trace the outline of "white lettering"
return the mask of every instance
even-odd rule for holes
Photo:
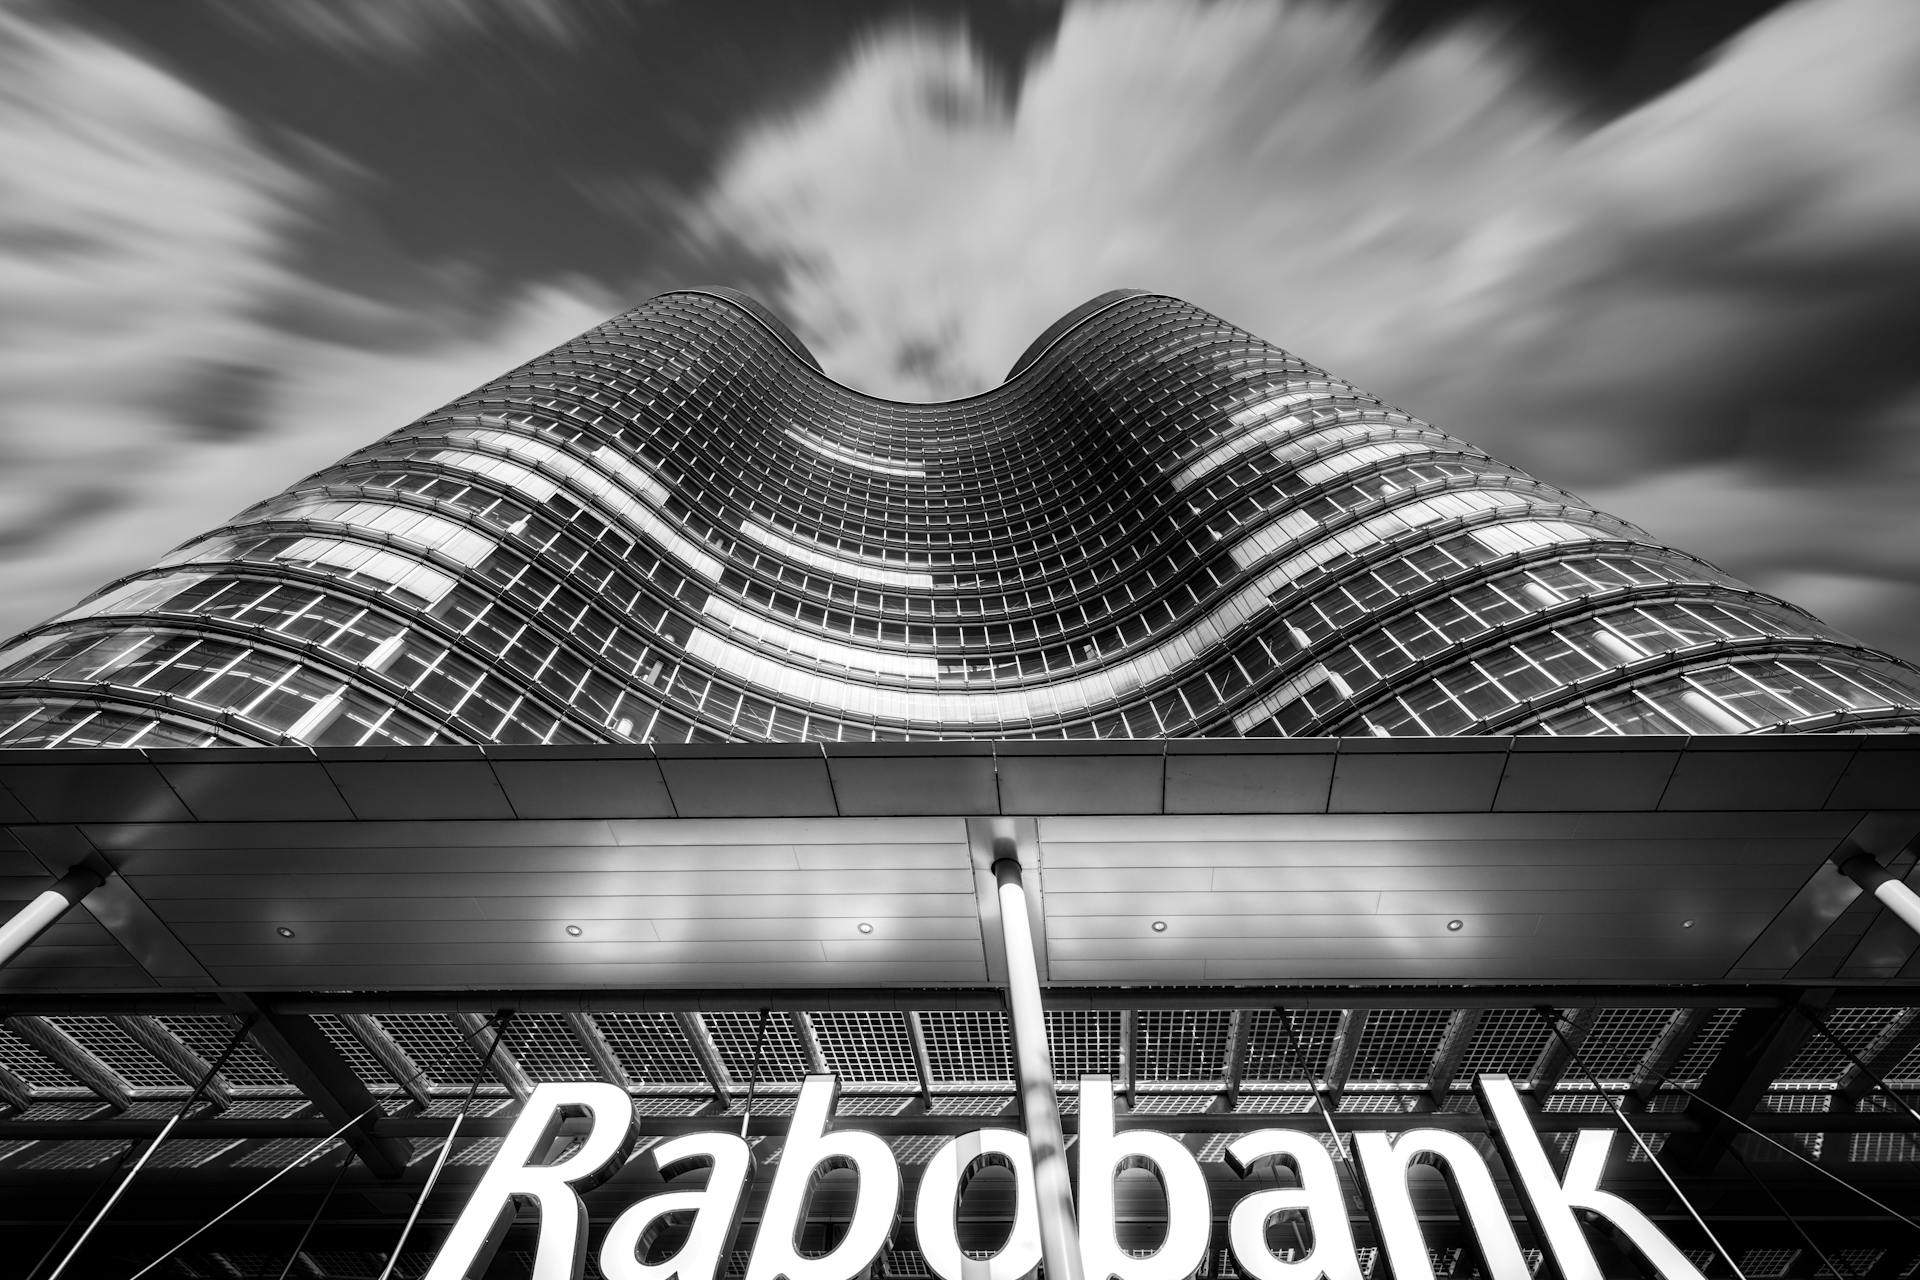
[[[578,1280],[583,1271],[587,1213],[575,1189],[589,1190],[624,1165],[637,1135],[632,1103],[625,1091],[607,1082],[540,1083],[534,1090],[460,1215],[425,1280],[470,1280],[484,1274],[519,1208],[537,1205],[541,1221],[530,1280]],[[529,1163],[546,1155],[564,1117],[583,1112],[591,1117],[591,1126],[582,1144],[554,1165]]]
[[[983,1129],[957,1137],[937,1149],[922,1175],[916,1199],[915,1224],[921,1251],[929,1267],[940,1280],[1024,1280],[1042,1261],[1031,1157],[1027,1137],[1013,1130]],[[988,1165],[1011,1169],[1016,1181],[1016,1206],[1013,1224],[1004,1245],[992,1258],[982,1260],[965,1257],[957,1239],[956,1212],[969,1180]]]
[[[1229,1221],[1229,1243],[1241,1274],[1257,1280],[1362,1280],[1342,1190],[1331,1156],[1313,1135],[1291,1130],[1267,1129],[1244,1135],[1226,1147],[1226,1162],[1239,1177],[1249,1177],[1263,1161],[1286,1163],[1299,1178],[1299,1187],[1280,1187],[1249,1193],[1234,1206]],[[1305,1217],[1312,1244],[1298,1260],[1289,1262],[1275,1255],[1267,1246],[1267,1228],[1277,1218]]]
[[[681,1136],[659,1144],[652,1152],[662,1178],[669,1180],[704,1164],[710,1171],[704,1189],[659,1193],[631,1205],[612,1223],[601,1246],[601,1270],[611,1280],[713,1280],[732,1244],[740,1198],[749,1181],[752,1163],[750,1147],[739,1137],[724,1131]],[[687,1239],[671,1257],[657,1264],[644,1261],[650,1246],[665,1232],[688,1216],[692,1219]]]
[[[1080,1187],[1079,1228],[1085,1280],[1188,1280],[1204,1261],[1212,1224],[1205,1178],[1190,1150],[1168,1134],[1141,1130],[1115,1134],[1111,1080],[1105,1076],[1083,1076],[1080,1082],[1080,1130],[1077,1152]],[[1151,1167],[1161,1183],[1168,1205],[1168,1222],[1161,1246],[1148,1258],[1136,1258],[1118,1245],[1115,1230],[1115,1178],[1123,1169]]]
[[[1563,1179],[1555,1176],[1526,1110],[1510,1080],[1505,1075],[1480,1075],[1475,1084],[1506,1162],[1538,1233],[1550,1246],[1564,1280],[1602,1280],[1602,1273],[1574,1211],[1581,1211],[1610,1221],[1666,1280],[1702,1280],[1701,1274],[1655,1224],[1621,1197],[1597,1188],[1615,1134],[1607,1130],[1579,1130]]]
[[[834,1075],[813,1075],[805,1081],[779,1162],[745,1280],[849,1280],[868,1269],[890,1237],[897,1216],[901,1186],[898,1166],[888,1145],[875,1135],[853,1130],[826,1131],[839,1086]],[[842,1168],[854,1169],[859,1180],[854,1210],[840,1243],[827,1255],[813,1259],[800,1255],[797,1239],[814,1183],[822,1173]]]
[[[1365,1188],[1379,1238],[1395,1280],[1435,1280],[1428,1249],[1410,1196],[1409,1177],[1414,1164],[1437,1164],[1449,1182],[1462,1219],[1476,1240],[1481,1259],[1492,1280],[1532,1280],[1516,1237],[1485,1162],[1477,1148],[1460,1134],[1434,1129],[1414,1129],[1395,1138],[1380,1132],[1357,1132],[1351,1136],[1364,1176]]]

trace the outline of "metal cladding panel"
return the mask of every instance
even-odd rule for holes
[[[42,789],[80,824],[15,826],[16,899],[35,889],[35,867],[48,878],[76,860],[117,873],[97,912],[101,930],[50,934],[0,985],[45,990],[59,947],[101,947],[99,963],[65,969],[73,987],[347,988],[969,984],[986,978],[983,852],[1003,823],[1029,863],[1050,980],[1059,983],[1700,981],[1795,975],[1898,981],[1913,951],[1828,861],[1845,840],[1888,858],[1920,831],[1920,780],[1867,765],[1855,784],[1907,808],[1718,806],[1750,773],[1776,794],[1839,793],[1859,761],[1901,760],[1906,753],[1859,739],[1802,737],[1737,751],[1723,741],[1521,744],[1497,739],[812,747],[394,749],[238,758],[37,756]],[[250,812],[223,794],[256,771],[296,771],[287,820],[124,821],[125,793],[89,780],[187,769],[196,812]],[[361,817],[316,820],[318,768]],[[1603,787],[1613,808],[1536,807]],[[993,814],[1050,804],[1034,820]]]

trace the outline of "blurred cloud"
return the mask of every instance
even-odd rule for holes
[[[1038,329],[1076,303],[1119,284],[1160,290],[1195,301],[1552,480],[1571,484],[1678,545],[1716,557],[1765,588],[1814,588],[1835,623],[1908,655],[1920,654],[1920,535],[1910,511],[1920,468],[1909,335],[1920,306],[1920,17],[1907,0],[1813,0],[1763,18],[1680,87],[1596,131],[1534,77],[1523,51],[1489,30],[1458,26],[1385,58],[1361,6],[1111,4],[1070,9],[1053,48],[1009,107],[958,36],[913,29],[865,45],[818,103],[743,139],[699,215],[711,234],[737,236],[787,264],[779,305],[835,375],[879,395],[935,400],[992,386]]]
[[[1357,3],[1082,4],[1053,19],[999,8],[869,9],[829,22],[774,6],[759,27],[672,5],[609,12],[531,0],[290,0],[284,5],[223,4],[189,37],[135,6],[121,29],[0,0],[0,570],[0,635],[32,624],[280,486],[666,286],[741,283],[787,314],[836,378],[884,396],[939,400],[993,386],[1036,333],[1073,305],[1117,285],[1163,290],[1202,305],[1896,652],[1920,657],[1920,381],[1908,337],[1920,323],[1920,18],[1909,0],[1806,0],[1754,23],[1690,80],[1600,127],[1511,29],[1437,22],[1410,43],[1385,40],[1373,7]],[[150,60],[102,33],[113,28],[170,52]]]
[[[0,13],[0,549],[9,588],[0,602],[0,635],[29,626],[282,485],[603,319],[620,304],[602,287],[564,280],[504,301],[483,318],[426,305],[404,309],[321,289],[284,265],[304,219],[324,215],[324,192],[253,143],[229,113],[166,72],[101,39],[50,21]],[[309,336],[277,321],[297,312],[304,327],[376,336],[378,347]]]

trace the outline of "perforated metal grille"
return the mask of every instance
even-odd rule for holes
[[[731,1078],[743,1087],[757,1075],[761,1083],[797,1084],[808,1072],[806,1057],[789,1012],[767,1011],[764,1022],[765,1034],[761,1037],[762,1015],[757,1011],[708,1012],[701,1016]]]
[[[1004,1013],[990,1010],[962,1012],[928,1012],[920,1015],[933,1081],[944,1084],[996,1085],[1010,1083],[1013,1076],[1008,1026]]]
[[[1242,1076],[1243,1082],[1287,1082],[1305,1084],[1310,1076],[1323,1077],[1341,1017],[1340,1010],[1317,1010],[1291,1011],[1285,1017],[1278,1010],[1258,1010],[1248,1014],[1247,1051]],[[1286,1018],[1290,1017],[1296,1046],[1289,1038]],[[1303,1058],[1305,1065],[1304,1075],[1299,1064]]]
[[[162,1026],[211,1066],[233,1045],[221,1069],[221,1078],[236,1089],[291,1090],[292,1086],[247,1036],[234,1046],[232,1040],[239,1027],[238,1020],[230,1017],[165,1015],[158,1019]]]
[[[561,1014],[546,1013],[516,1015],[505,1027],[504,1046],[535,1082],[555,1082],[597,1079],[598,1069]]]
[[[466,1092],[478,1077],[478,1089],[482,1094],[499,1089],[490,1074],[481,1070],[484,1036],[476,1036],[469,1042],[463,1028],[444,1014],[381,1014],[376,1021],[423,1072],[423,1077],[433,1091]]]
[[[1820,1020],[1856,1057],[1869,1046],[1885,1027],[1904,1011],[1896,1008],[1833,1008]],[[1777,1079],[1776,1083],[1795,1081],[1831,1081],[1850,1064],[1847,1054],[1830,1039],[1813,1030],[1798,1054]]]
[[[1721,1048],[1742,1015],[1742,1010],[1734,1008],[1716,1010],[1700,1029],[1695,1038],[1668,1073],[1674,1081],[1695,1085],[1719,1054]]]
[[[185,1092],[190,1087],[106,1017],[78,1016],[58,1016],[48,1020],[101,1061],[121,1079],[134,1088]]]
[[[1585,1039],[1577,1045],[1579,1063],[1569,1063],[1568,1078],[1579,1076],[1583,1067],[1602,1081],[1623,1082],[1629,1079],[1671,1020],[1674,1010],[1628,1008],[1599,1010],[1595,1016]]]
[[[1452,1017],[1449,1010],[1376,1010],[1367,1020],[1349,1079],[1357,1081],[1385,1081],[1423,1083],[1429,1075],[1436,1051]]]
[[[829,1068],[847,1080],[910,1082],[918,1079],[903,1014],[891,1010],[871,1012],[825,1012],[812,1014],[813,1025]]]
[[[1477,1073],[1502,1073],[1523,1081],[1529,1078],[1550,1037],[1550,1032],[1538,1013],[1531,1009],[1486,1010],[1481,1019],[1459,1068],[1458,1078],[1469,1082]]]
[[[1142,1010],[1137,1016],[1136,1033],[1140,1059],[1135,1071],[1138,1082],[1211,1082],[1223,1079],[1225,1063],[1225,1041],[1230,1013],[1217,1010]]]
[[[1056,1076],[1064,1081],[1076,1080],[1083,1075],[1117,1076],[1120,1070],[1118,1051],[1120,1014],[1110,1011],[1048,1011],[1046,1015],[1050,1051]]]
[[[84,1087],[63,1069],[47,1059],[10,1029],[0,1024],[0,1064],[30,1087],[36,1089],[78,1090]]]
[[[616,1012],[596,1014],[596,1024],[634,1083],[706,1086],[707,1082],[698,1061],[673,1018],[669,1014]]]

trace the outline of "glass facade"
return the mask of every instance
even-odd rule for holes
[[[1920,727],[1920,670],[1875,650],[1185,302],[1128,290],[1102,295],[1048,329],[993,392],[938,405],[884,402],[834,383],[772,313],[740,294],[708,290],[664,293],[316,473],[0,649],[0,745],[382,744],[1317,735],[1724,733]]]

